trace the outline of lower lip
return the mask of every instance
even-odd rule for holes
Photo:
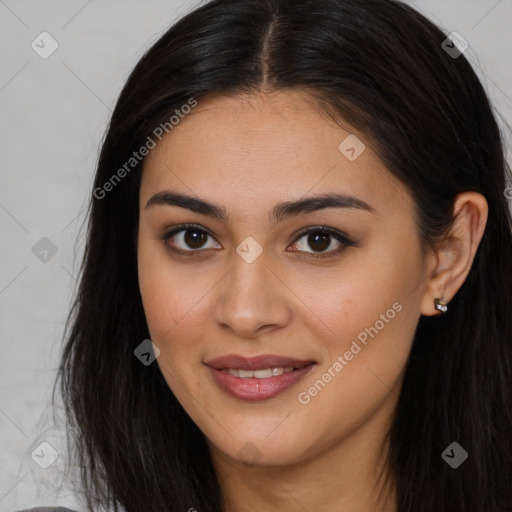
[[[238,399],[250,401],[257,401],[271,399],[298,382],[306,376],[314,367],[316,363],[312,363],[301,369],[298,369],[291,372],[286,372],[278,376],[260,379],[255,377],[249,378],[244,378],[236,377],[227,372],[210,367],[208,367],[213,378],[218,387],[230,395]]]

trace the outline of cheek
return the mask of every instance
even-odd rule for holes
[[[213,284],[205,285],[205,279],[212,280],[210,276],[184,271],[182,266],[179,270],[168,257],[159,255],[163,251],[155,249],[147,250],[141,247],[139,254],[139,286],[151,340],[161,351],[156,361],[169,387],[181,403],[190,407],[189,394],[192,393],[197,399],[204,394],[191,368],[199,370],[201,366],[201,349],[199,331],[199,324],[205,320],[209,313],[205,312],[205,293]],[[188,392],[183,393],[183,382],[187,382]],[[202,422],[200,417],[194,420],[199,426]],[[200,398],[201,403],[206,401]]]
[[[353,431],[380,408],[388,398],[398,395],[402,372],[406,364],[418,319],[418,307],[413,304],[415,298],[410,294],[411,280],[421,270],[414,264],[409,267],[398,264],[380,252],[380,263],[375,265],[362,261],[352,267],[344,279],[338,279],[335,284],[325,282],[318,297],[318,314],[334,333],[316,341],[326,350],[321,367],[314,377],[307,378],[298,388],[296,396],[304,423],[316,425],[317,430],[323,433],[321,444],[326,445]],[[296,436],[301,437],[300,426],[298,422]],[[322,301],[320,296],[329,297]],[[337,429],[332,428],[333,423],[337,425]]]
[[[391,324],[400,324],[408,314],[412,316],[411,321],[413,326],[418,318],[415,308],[419,304],[422,290],[420,285],[423,277],[419,246],[410,242],[406,250],[398,241],[394,244],[376,241],[375,248],[354,248],[339,265],[328,270],[293,271],[284,276],[285,281],[293,283],[293,292],[301,300],[296,303],[305,305],[303,319],[309,318],[309,330],[330,343],[331,352],[341,350],[361,333],[364,340],[365,329],[375,325],[379,332],[390,331]]]
[[[311,392],[324,395],[315,401],[327,407],[330,401],[341,401],[345,407],[367,409],[369,405],[378,403],[398,379],[407,361],[418,320],[422,291],[421,285],[423,272],[420,246],[410,242],[404,251],[404,241],[394,244],[380,243],[378,251],[363,250],[356,252],[330,276],[315,280],[314,292],[309,291],[308,301],[315,314],[312,318],[320,318],[321,322],[311,323],[308,328],[317,338],[325,351],[320,374],[331,371],[325,377],[329,389],[324,392],[322,382]],[[318,381],[318,376],[307,380],[300,390],[306,391]],[[302,276],[300,282],[313,286],[313,282]],[[306,286],[297,293],[307,293]],[[360,403],[360,396],[364,396],[368,399]]]
[[[168,351],[172,345],[183,346],[189,350],[197,337],[198,325],[209,315],[205,308],[208,303],[206,296],[209,290],[213,288],[215,283],[211,271],[196,266],[193,270],[188,270],[186,265],[178,265],[157,245],[161,242],[143,240],[139,245],[138,262],[139,287],[142,299],[144,311],[152,340],[163,351]],[[172,339],[187,340],[187,344],[172,344]]]

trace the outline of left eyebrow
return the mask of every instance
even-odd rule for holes
[[[376,214],[375,209],[363,200],[350,195],[334,193],[327,193],[297,200],[284,202],[278,204],[272,209],[269,219],[277,223],[285,219],[296,215],[314,212],[326,208],[340,208],[361,210]],[[216,218],[226,223],[229,223],[229,215],[224,207],[213,203],[207,200],[181,193],[166,190],[154,194],[146,203],[145,209],[155,205],[161,205],[176,206],[188,209],[194,212]]]

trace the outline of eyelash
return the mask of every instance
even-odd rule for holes
[[[312,233],[319,234],[326,234],[336,239],[342,245],[337,249],[322,253],[314,253],[306,252],[307,257],[320,258],[332,257],[342,252],[346,247],[353,246],[354,242],[345,234],[324,226],[312,226],[300,231],[292,243],[295,243],[306,235]],[[171,230],[162,235],[161,239],[172,252],[189,257],[194,257],[201,256],[202,249],[191,250],[187,251],[173,247],[167,243],[169,239],[178,233],[189,230],[193,230],[202,232],[215,239],[209,231],[198,225],[192,224],[182,224],[175,227]],[[303,252],[305,251],[289,251],[292,252]]]

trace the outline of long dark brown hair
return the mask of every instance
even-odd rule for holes
[[[392,0],[211,0],[179,20],[141,58],[126,82],[116,105],[102,146],[89,205],[86,243],[78,290],[66,324],[65,345],[53,394],[59,389],[63,397],[69,432],[69,456],[80,469],[80,481],[90,510],[103,507],[130,512],[222,511],[223,499],[204,436],[177,401],[156,364],[144,366],[133,351],[149,334],[138,287],[136,241],[138,222],[138,195],[143,159],[103,194],[98,192],[147,140],[157,126],[193,98],[198,102],[210,95],[295,90],[308,92],[327,115],[344,120],[363,133],[384,164],[411,192],[418,214],[417,227],[425,246],[434,244],[451,225],[453,200],[460,192],[472,190],[484,194],[489,206],[488,222],[469,275],[444,316],[420,317],[389,439],[388,465],[398,501],[398,512],[502,512],[511,510],[512,468],[512,223],[505,193],[511,173],[504,156],[504,139],[483,86],[464,54],[456,56],[443,42],[449,35],[408,5]],[[468,452],[468,460],[455,470],[440,455],[455,440]]]

